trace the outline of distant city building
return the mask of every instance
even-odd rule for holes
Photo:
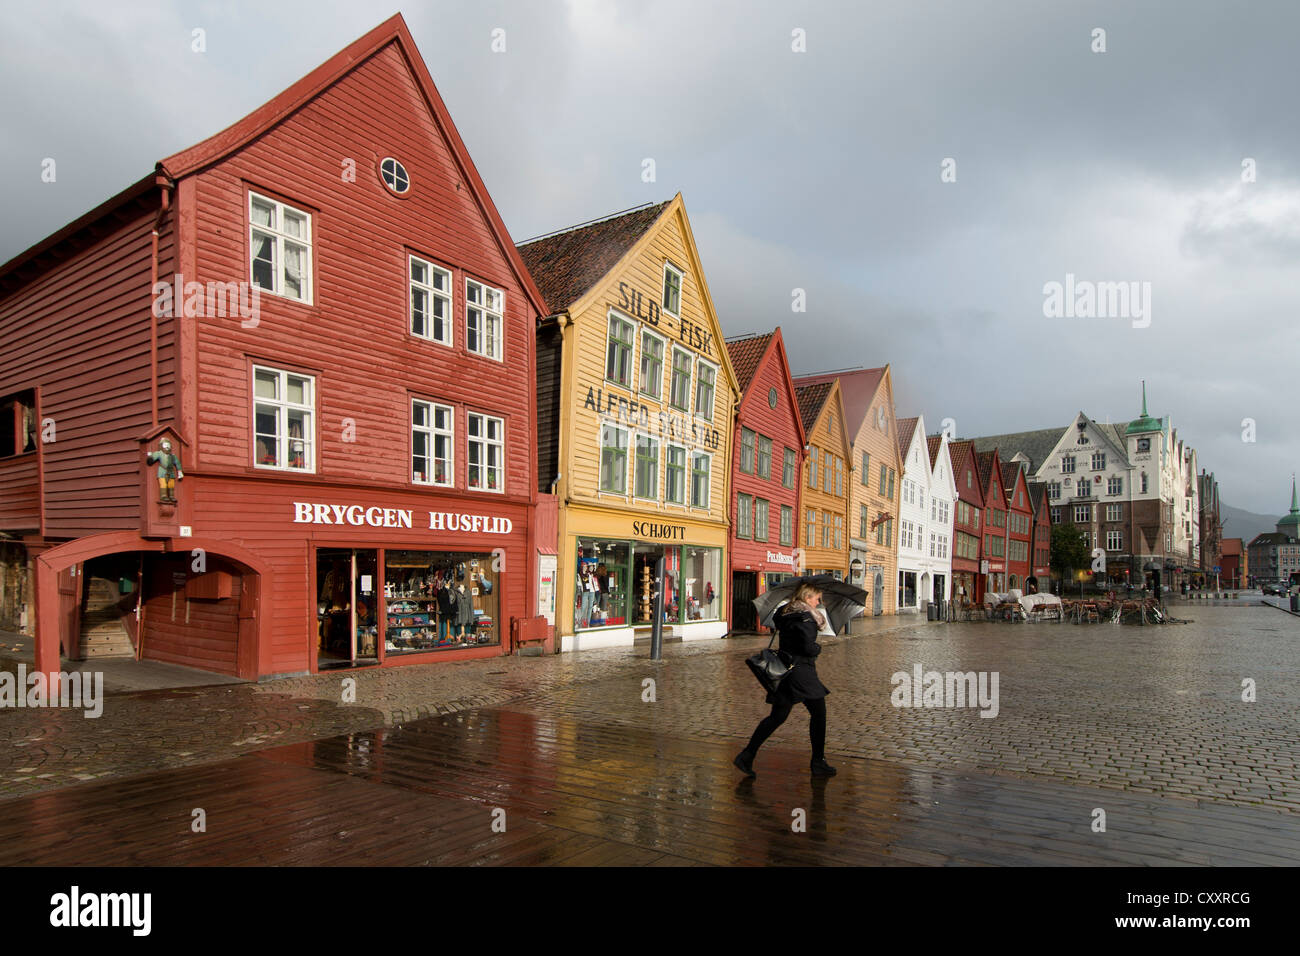
[[[1147,570],[1157,567],[1169,573],[1162,582],[1166,587],[1201,570],[1201,483],[1196,479],[1197,452],[1180,439],[1168,416],[1159,418],[1148,415],[1144,385],[1141,416],[1127,424],[1101,424],[1081,412],[1066,429],[1043,429],[971,439],[976,453],[1000,452],[1009,462],[1024,467],[1030,480],[1045,483],[1051,523],[1073,523],[1085,533],[1089,550],[1100,549],[1106,554],[1107,578],[1117,583],[1128,580],[1140,586]],[[1217,485],[1213,488],[1217,510]]]
[[[1291,573],[1300,573],[1300,504],[1297,500],[1295,479],[1293,478],[1292,498],[1290,512],[1278,521],[1275,531],[1261,534],[1255,537],[1248,546],[1249,573],[1255,584],[1272,584],[1289,582]]]

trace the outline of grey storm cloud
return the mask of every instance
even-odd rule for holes
[[[964,435],[1065,425],[1079,408],[1102,421],[1135,417],[1143,378],[1156,414],[1170,414],[1233,505],[1280,514],[1296,463],[1294,329],[1300,295],[1290,269],[1300,245],[1300,125],[1294,123],[1300,7],[1290,2],[925,2],[632,2],[415,2],[400,9],[509,228],[517,240],[683,191],[715,303],[727,334],[783,326],[795,371],[891,363],[900,414],[955,419]],[[158,159],[215,133],[249,112],[394,12],[391,6],[355,2],[113,3],[75,1],[0,9],[0,173],[3,177],[0,260],[13,256],[146,173]],[[1071,275],[1094,281],[1150,281],[1153,319],[1147,329],[1114,319],[1048,319],[1043,312],[1043,286]],[[40,162],[57,159],[58,183],[40,183]],[[1241,441],[1243,418],[1256,420],[1258,441]],[[808,312],[790,311],[795,288],[806,290]],[[956,182],[940,182],[940,163],[955,160]],[[491,52],[492,30],[505,30],[506,53]],[[191,50],[194,29],[205,30],[206,52]],[[640,178],[645,158],[655,160],[655,182]],[[794,30],[804,30],[806,53],[790,48]],[[1097,28],[1105,30],[1106,53],[1091,49]],[[1255,162],[1256,182],[1240,178],[1247,157]]]

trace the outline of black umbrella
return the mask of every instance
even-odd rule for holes
[[[809,584],[822,592],[820,606],[826,613],[832,630],[838,634],[852,618],[864,613],[869,598],[866,591],[828,575],[816,575],[789,578],[753,600],[760,622],[771,628],[773,616],[780,605],[791,600],[800,584]]]

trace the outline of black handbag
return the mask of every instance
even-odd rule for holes
[[[779,650],[772,650],[772,644],[778,635],[774,632],[767,648],[746,659],[746,664],[766,691],[772,693],[776,691],[795,665],[788,654]]]

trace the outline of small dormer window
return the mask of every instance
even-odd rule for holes
[[[409,176],[404,166],[394,158],[389,157],[382,160],[380,167],[381,177],[390,190],[399,195],[408,193],[410,182]]]

